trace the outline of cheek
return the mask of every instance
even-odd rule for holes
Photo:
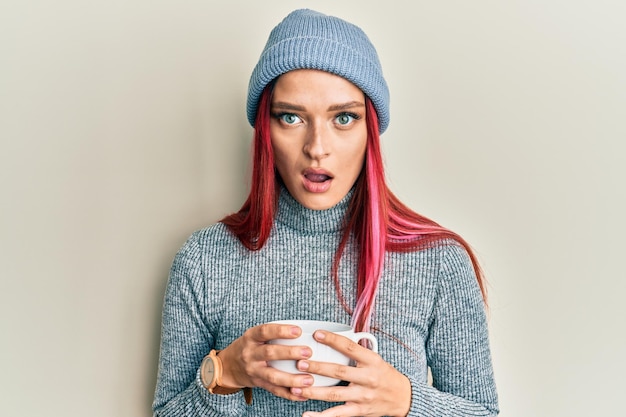
[[[363,154],[359,154],[359,158],[355,158],[355,161],[353,167],[353,175],[356,179],[360,173],[363,169],[364,165],[365,155],[363,152]]]
[[[289,174],[289,167],[293,165],[293,156],[289,148],[284,146],[278,141],[273,141],[272,145],[274,160],[274,164],[279,173],[285,180],[284,176]]]
[[[282,134],[279,130],[277,133],[271,124],[270,129],[270,139],[276,164],[280,158],[283,164],[290,158],[290,155],[293,155],[294,149],[293,143],[295,143],[294,138],[289,137],[288,135]]]
[[[362,171],[365,158],[365,148],[360,146],[355,148],[354,146],[347,149],[342,152],[341,160],[345,162],[342,164],[343,168],[343,173],[346,177],[346,180],[354,181]]]
[[[352,152],[353,157],[354,161],[354,165],[359,172],[360,170],[363,165],[365,158],[367,142],[367,138],[363,138],[359,145],[354,148]]]

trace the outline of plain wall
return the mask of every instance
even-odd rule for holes
[[[620,412],[625,370],[624,283],[626,91],[626,7],[623,1],[518,0],[514,1],[189,1],[3,1],[0,11],[0,414],[8,416],[149,416],[156,375],[162,297],[172,257],[190,233],[239,208],[247,192],[250,133],[244,110],[248,78],[272,27],[298,5],[343,17],[361,26],[376,44],[391,91],[391,125],[383,137],[389,184],[413,208],[462,234],[476,248],[489,279],[491,343],[503,417],[616,415]]]

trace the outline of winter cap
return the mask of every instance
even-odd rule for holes
[[[383,133],[389,125],[389,92],[375,48],[366,35],[360,28],[339,18],[306,9],[301,9],[292,12],[272,30],[258,63],[254,69],[248,86],[247,115],[250,124],[254,126],[255,119],[260,96],[267,85],[280,75],[295,69],[318,69],[341,76],[359,87],[371,100],[377,112],[379,123],[379,132]]]

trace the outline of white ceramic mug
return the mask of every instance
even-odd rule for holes
[[[378,343],[376,337],[370,333],[364,332],[355,333],[353,329],[348,325],[327,321],[305,320],[283,320],[271,322],[274,323],[298,326],[302,329],[302,333],[298,338],[292,339],[277,339],[267,342],[270,344],[277,344],[293,346],[307,346],[313,351],[310,360],[314,361],[334,363],[345,365],[350,365],[350,358],[330,347],[316,341],[313,337],[313,333],[317,330],[323,330],[335,333],[348,338],[356,343],[363,339],[369,340],[373,352],[378,352]],[[297,374],[303,373],[297,369],[295,360],[276,360],[274,361],[269,361],[269,365],[279,370],[290,373]],[[319,375],[312,375],[314,379],[314,386],[330,386],[338,384],[341,380]]]

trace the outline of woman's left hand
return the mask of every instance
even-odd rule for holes
[[[410,407],[411,397],[411,387],[409,379],[382,359],[378,354],[342,336],[329,332],[319,330],[315,332],[314,336],[317,341],[341,352],[356,362],[356,367],[306,360],[300,360],[297,364],[299,370],[311,374],[317,374],[327,376],[349,382],[346,386],[291,388],[292,393],[304,398],[333,402],[344,402],[344,404],[330,408],[322,412],[305,412],[302,417],[377,416],[407,416]]]

